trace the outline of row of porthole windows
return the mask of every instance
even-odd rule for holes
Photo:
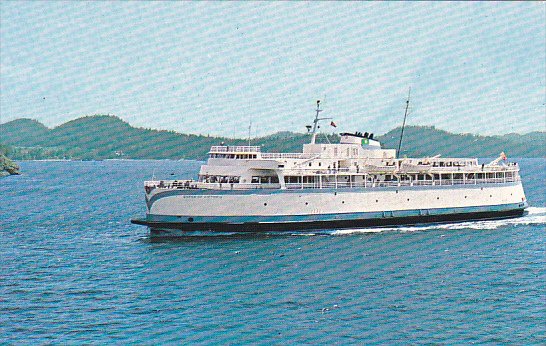
[[[189,222],[193,222],[193,218],[190,217],[188,220]],[[306,202],[305,201],[305,205],[307,205],[310,203]],[[377,203],[380,201],[376,199],[376,203]],[[264,203],[264,206],[267,206],[267,203]],[[441,199],[439,198],[441,197],[437,197],[437,200]],[[342,204],[346,203],[344,202],[346,201],[342,201]],[[409,197],[407,200],[408,201],[410,201]],[[465,196],[465,200],[467,197],[468,196]],[[397,191],[396,191],[397,193],[399,192]],[[492,197],[492,195],[489,196]],[[512,196],[512,193],[511,194]]]
[[[310,203],[306,202],[305,201],[305,205],[307,205]],[[380,200],[376,199],[376,203],[380,202],[378,201]],[[437,200],[441,199],[440,198],[438,195]],[[267,203],[264,203],[264,206],[267,206]],[[466,199],[467,199],[468,196],[463,197]],[[346,201],[342,201],[342,204],[346,203],[344,202]],[[410,201],[409,197],[407,200],[408,201]],[[489,196],[492,197],[492,195]]]

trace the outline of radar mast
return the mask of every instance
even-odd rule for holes
[[[311,144],[315,144],[316,142],[317,130],[319,127],[318,125],[319,121],[323,120],[332,119],[330,118],[319,118],[319,114],[323,111],[320,109],[320,100],[317,100],[316,116],[313,123],[313,127],[311,133],[312,135],[311,140]]]

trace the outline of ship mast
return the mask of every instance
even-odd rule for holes
[[[320,100],[317,100],[316,116],[313,123],[313,126],[311,134],[312,134],[311,140],[311,144],[315,144],[316,141],[317,131],[319,121],[328,119],[332,119],[330,118],[319,118],[319,114],[323,111],[320,109]]]
[[[252,118],[250,118],[248,129],[248,145],[250,148],[251,144],[251,132],[252,122]]]
[[[406,120],[408,113],[410,98],[411,88],[410,86],[408,93],[408,98],[407,98],[405,111],[404,118],[399,141],[398,149],[397,151],[398,157],[400,157],[400,153],[402,142],[403,136]]]

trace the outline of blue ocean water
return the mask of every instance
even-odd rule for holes
[[[0,179],[0,343],[32,344],[37,343],[132,343],[145,344],[168,343],[296,344],[441,343],[546,344],[546,189],[545,185],[546,159],[521,159],[525,191],[531,206],[528,215],[519,219],[385,229],[332,231],[325,235],[301,234],[233,235],[189,237],[175,240],[151,241],[145,227],[130,224],[128,220],[145,214],[142,182],[153,175],[162,178],[185,178],[194,176],[201,162],[183,161],[21,162],[23,175]]]

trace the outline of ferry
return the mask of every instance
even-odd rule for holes
[[[384,149],[372,133],[341,133],[339,143],[317,143],[319,122],[330,118],[320,118],[320,101],[318,101],[313,125],[307,126],[311,141],[303,146],[302,153],[263,153],[260,146],[220,145],[211,147],[208,160],[200,169],[197,180],[153,180],[144,182],[147,213],[145,219],[135,219],[130,222],[149,227],[151,236],[179,236],[194,231],[243,232],[311,231],[393,226],[508,218],[522,216],[528,206],[521,180],[517,163],[508,161],[503,152],[496,160],[480,165],[477,158],[444,158],[440,156],[416,158],[398,157],[396,149]]]

